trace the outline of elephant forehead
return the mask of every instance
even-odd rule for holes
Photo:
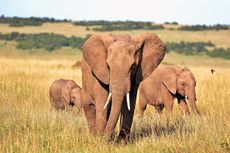
[[[117,42],[111,45],[108,51],[108,56],[112,58],[127,58],[133,55],[134,55],[135,49],[133,44],[132,43],[119,41],[120,42]]]
[[[130,42],[124,41],[117,41],[115,42],[108,48],[112,50],[112,52],[121,51],[125,52],[126,51],[127,52],[129,50],[134,49],[134,44]]]
[[[108,51],[108,55],[107,62],[110,66],[114,65],[121,66],[126,66],[126,64],[129,65],[134,59],[134,46],[133,44],[128,42],[119,41],[114,43],[110,46],[110,47]]]

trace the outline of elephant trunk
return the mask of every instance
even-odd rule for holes
[[[193,112],[199,114],[199,112],[196,105],[196,96],[195,89],[193,89],[191,90],[186,93],[185,100],[188,101],[189,104],[192,111]]]
[[[125,92],[124,92],[113,90],[112,93],[112,103],[111,110],[108,121],[107,120],[107,124],[105,128],[105,134],[110,135],[111,135],[114,130],[120,114],[123,100],[125,95]]]

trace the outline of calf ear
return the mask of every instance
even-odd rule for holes
[[[139,82],[147,78],[157,67],[163,59],[165,54],[166,48],[162,41],[160,40],[158,36],[152,33],[147,33],[149,34],[139,35],[134,37],[134,41],[136,42],[136,48],[138,51],[140,56],[136,76],[136,81]]]
[[[69,103],[70,101],[70,96],[71,88],[69,86],[65,86],[65,88],[64,86],[61,92],[63,100],[65,100],[65,102]]]
[[[111,43],[115,41],[115,37],[114,39],[111,35],[105,34],[99,34],[97,35],[93,35],[87,39],[83,46],[83,57],[85,60],[89,65],[92,71],[97,78],[105,84],[109,84],[109,70],[106,61],[107,55],[107,51],[108,47]]]
[[[172,94],[176,94],[177,88],[177,77],[176,72],[175,72],[168,70],[166,71],[164,71],[166,72],[162,74],[161,80],[163,84]]]

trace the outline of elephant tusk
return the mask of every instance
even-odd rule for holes
[[[130,110],[130,100],[129,93],[127,93],[126,96],[127,105],[129,112]]]
[[[196,98],[196,103],[200,103],[199,102]]]
[[[188,100],[188,96],[185,96],[185,102],[187,103]]]
[[[112,93],[110,91],[106,102],[106,103],[103,108],[105,110],[110,101],[111,97],[112,97]]]

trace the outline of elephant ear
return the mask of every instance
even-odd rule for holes
[[[161,80],[163,84],[171,93],[176,94],[177,88],[177,76],[176,71],[170,68],[167,68],[167,65],[166,67],[162,67],[161,72],[162,70],[161,76]]]
[[[115,38],[107,34],[99,34],[97,35],[93,35],[89,37],[86,41],[83,46],[83,57],[85,60],[89,65],[93,73],[97,78],[98,79],[105,84],[109,84],[109,70],[106,62],[107,54],[107,49],[110,44],[115,41]]]
[[[147,33],[147,34],[136,36],[135,35],[134,40],[136,43],[136,49],[140,52],[139,56],[140,55],[138,67],[136,74],[136,82],[140,82],[148,77],[158,66],[163,59],[165,54],[166,48],[162,41],[160,40],[158,36],[152,33]]]
[[[69,103],[70,101],[70,90],[68,86],[69,85],[66,85],[62,88],[61,93],[63,100],[65,100],[65,102]]]

